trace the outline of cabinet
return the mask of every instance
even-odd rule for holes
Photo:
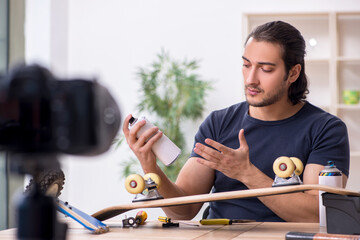
[[[302,34],[306,42],[307,55],[306,56],[305,71],[308,77],[309,83],[309,90],[308,101],[341,118],[347,124],[349,136],[351,161],[350,175],[348,186],[358,189],[360,180],[358,172],[360,171],[360,104],[345,104],[343,100],[343,90],[360,90],[360,12],[323,12],[321,13],[308,13],[304,14],[300,13],[272,14],[244,14],[243,23],[243,33],[244,41],[248,34],[257,26],[270,21],[281,20],[289,23],[296,27]]]

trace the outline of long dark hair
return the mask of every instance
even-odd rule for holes
[[[297,80],[290,85],[288,92],[288,96],[291,102],[295,105],[302,100],[306,99],[306,94],[310,93],[309,92],[308,87],[308,82],[307,78],[305,74],[305,69],[304,58],[306,53],[305,49],[306,45],[303,37],[299,31],[296,28],[289,24],[281,21],[272,21],[259,26],[250,33],[246,40],[245,45],[251,37],[252,38],[258,41],[262,41],[279,44],[283,50],[282,57],[285,64],[286,71],[288,75],[292,67],[297,64],[301,64],[301,71],[299,76]]]

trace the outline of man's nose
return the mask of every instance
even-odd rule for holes
[[[258,75],[257,77],[256,69],[252,68],[254,69],[251,69],[248,73],[247,77],[246,78],[246,84],[249,85],[255,84],[255,85],[259,84]]]

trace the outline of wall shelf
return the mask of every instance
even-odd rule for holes
[[[348,110],[360,110],[360,104],[348,105],[344,104],[340,104],[336,107],[339,109]]]
[[[336,59],[340,62],[348,62],[352,64],[360,64],[360,58],[352,57],[339,57]]]
[[[353,157],[360,157],[360,151],[354,151],[350,153],[350,156]]]

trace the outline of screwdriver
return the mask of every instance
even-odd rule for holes
[[[242,223],[255,222],[255,220],[241,219],[202,219],[201,221],[200,219],[200,224],[205,225],[230,225],[234,223]]]
[[[138,225],[143,225],[145,222],[147,218],[147,213],[144,211],[140,211],[136,214],[135,221]]]

